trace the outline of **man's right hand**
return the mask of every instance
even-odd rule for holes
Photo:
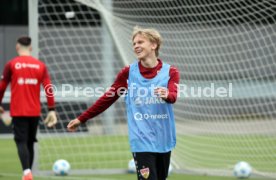
[[[76,118],[76,119],[70,121],[68,125],[67,126],[68,131],[73,132],[77,130],[78,126],[80,126],[81,122],[80,120]]]

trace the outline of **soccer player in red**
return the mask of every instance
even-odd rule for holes
[[[176,142],[176,137],[174,117],[172,108],[172,104],[176,102],[177,96],[177,87],[180,77],[177,68],[169,65],[158,58],[159,50],[162,40],[159,32],[154,29],[144,29],[136,27],[133,32],[132,40],[134,53],[136,54],[138,61],[130,65],[123,68],[119,73],[115,81],[109,90],[101,97],[87,110],[74,120],[70,121],[67,127],[69,131],[75,131],[79,125],[96,116],[107,109],[110,106],[122,95],[122,89],[127,89],[126,102],[128,121],[129,140],[133,156],[136,166],[138,180],[164,180],[167,178],[170,161],[171,151],[175,146]],[[145,96],[139,96],[139,88],[149,91],[154,91],[154,93],[149,93]]]
[[[32,180],[33,178],[31,170],[34,157],[34,143],[37,141],[36,136],[41,111],[40,98],[40,86],[43,85],[46,93],[49,112],[44,122],[49,127],[53,127],[57,122],[55,111],[55,105],[50,77],[46,66],[43,62],[31,56],[31,38],[26,36],[18,38],[16,45],[16,50],[19,56],[7,62],[4,68],[0,83],[0,115],[5,111],[1,105],[4,93],[9,83],[11,83],[11,90],[10,113],[12,118],[14,138],[17,148],[20,161],[22,166],[23,172],[22,180]]]

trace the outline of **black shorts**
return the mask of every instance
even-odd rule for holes
[[[138,180],[166,180],[166,179],[168,175],[168,171],[170,163],[171,152],[163,153],[142,152],[137,152],[139,153],[133,153],[133,156],[136,166]]]
[[[37,142],[36,136],[37,132],[38,125],[40,117],[13,117],[12,119],[14,138],[14,140],[18,142]]]

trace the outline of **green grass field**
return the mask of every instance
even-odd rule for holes
[[[178,135],[177,147],[173,152],[174,161],[176,161],[178,165],[182,167],[186,166],[194,168],[227,169],[232,168],[236,162],[243,160],[249,162],[253,167],[259,171],[268,172],[276,172],[276,160],[274,156],[276,153],[276,136],[236,135],[221,135],[217,136],[213,135],[202,135],[184,136]],[[40,140],[40,169],[45,170],[51,169],[52,163],[56,160],[61,158],[69,161],[74,168],[81,169],[85,168],[84,163],[76,163],[84,161],[91,162],[89,165],[89,169],[103,169],[118,168],[125,169],[127,163],[131,158],[127,136],[64,136],[66,137],[44,138]],[[48,157],[49,152],[55,152],[50,155]],[[82,143],[82,147],[78,145]]]
[[[191,136],[178,136],[178,145],[184,148],[175,148],[174,153],[179,156],[184,152],[190,156],[181,156],[181,158],[187,166],[191,167],[200,168],[205,167],[217,169],[222,168],[226,169],[233,166],[237,162],[242,160],[249,162],[253,167],[259,171],[266,172],[272,172],[276,173],[276,160],[275,156],[276,152],[276,136],[274,135],[268,136],[270,135],[195,135]]]
[[[82,164],[74,163],[76,157],[72,156],[72,151],[82,151],[83,157],[77,157],[85,160],[98,162],[101,161],[108,161],[112,162],[104,166],[100,164],[92,164],[88,167],[92,169],[97,168],[125,168],[126,164],[125,161],[120,161],[122,158],[128,160],[130,159],[130,155],[127,141],[125,136],[120,136],[108,137],[108,139],[104,137],[95,137],[91,138],[79,137],[74,137],[60,138],[56,137],[54,141],[46,138],[40,139],[40,164],[43,164],[42,169],[48,170],[51,169],[51,165],[54,160],[61,158],[67,159],[74,168],[82,168]],[[18,180],[21,176],[21,169],[17,155],[15,144],[12,139],[0,139],[0,180]],[[136,176],[132,174],[122,174],[120,175],[84,175],[75,176],[71,175],[66,177],[48,176],[36,176],[35,180],[55,179],[62,180],[62,179],[69,180],[73,179],[80,180],[88,179],[99,180],[135,180]],[[168,179],[171,180],[225,180],[236,179],[233,177],[224,177],[202,176],[178,174],[173,173]],[[111,145],[116,152],[116,156],[108,156],[104,148],[96,144],[103,144],[98,142],[106,142]],[[198,139],[190,138],[179,138],[179,144],[187,144],[196,140],[200,142]],[[275,145],[275,138],[269,137],[270,141],[262,139],[261,141],[266,143],[260,145],[260,146],[269,145]],[[79,149],[73,146],[75,142],[89,144],[95,144],[88,147],[83,147]],[[47,156],[48,152],[46,151],[57,151],[58,148],[63,153],[51,156]],[[111,143],[115,141],[119,141],[123,142],[119,148]],[[204,157],[207,154],[201,153],[198,158],[202,158],[203,163],[204,165]],[[227,144],[224,139],[220,144],[226,146]],[[251,178],[258,180],[264,180],[264,178]],[[273,165],[276,161],[276,160],[272,158]],[[46,149],[42,148],[45,146],[49,147]],[[206,137],[201,139],[206,141]],[[179,150],[175,150],[177,155]],[[256,155],[261,152],[256,151]],[[41,163],[44,161],[48,162],[50,163]],[[193,162],[189,163],[192,167]],[[232,147],[225,147],[228,148]]]

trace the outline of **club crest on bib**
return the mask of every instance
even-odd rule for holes
[[[149,168],[143,168],[145,169],[140,169],[140,174],[144,177],[142,178],[148,179],[150,172]]]

